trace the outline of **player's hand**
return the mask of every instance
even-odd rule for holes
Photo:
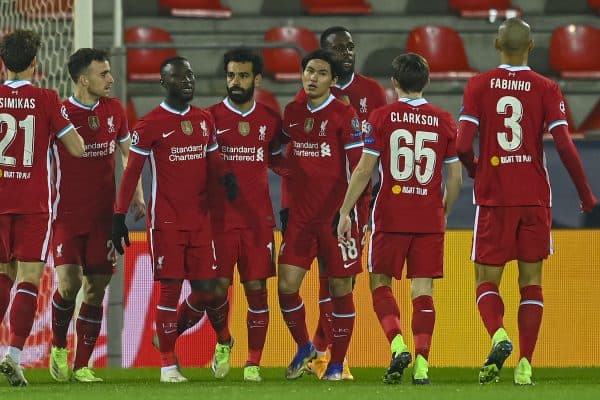
[[[228,200],[233,202],[237,197],[238,192],[239,188],[235,174],[228,172],[224,176],[220,178],[219,182],[224,185]]]
[[[352,221],[349,215],[341,215],[337,212],[333,222],[337,222],[336,227],[338,241],[346,246],[350,242],[351,236],[351,231]]]
[[[282,236],[285,236],[285,232],[287,228],[288,221],[289,215],[289,208],[284,208],[279,211],[279,213],[281,226],[281,230]]]
[[[146,206],[145,202],[143,198],[139,198],[135,195],[130,208],[130,210],[134,213],[134,217],[135,221],[137,221],[145,217],[146,215]]]
[[[129,238],[128,229],[125,223],[125,214],[114,214],[112,221],[112,232],[111,237],[113,245],[115,249],[119,254],[124,255],[123,241],[128,248],[130,246],[130,242]]]
[[[475,179],[477,166],[478,164],[478,158],[476,157],[474,157],[473,164],[472,168],[467,168],[468,175],[470,178]]]
[[[590,193],[590,197],[582,200],[580,207],[582,212],[587,213],[591,213],[595,207],[598,203],[597,199],[594,195]]]

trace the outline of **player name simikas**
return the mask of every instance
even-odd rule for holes
[[[35,98],[12,98],[0,97],[0,108],[26,109],[32,109],[36,107],[35,102]]]
[[[423,114],[418,114],[407,112],[402,113],[398,112],[390,112],[390,122],[398,122],[418,124],[425,125],[435,126],[435,127],[439,126],[439,117],[435,116]]]

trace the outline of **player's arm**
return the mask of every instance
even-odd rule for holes
[[[591,212],[597,203],[597,199],[592,192],[585,175],[584,169],[582,163],[565,122],[564,124],[549,126],[549,130],[553,137],[556,145],[556,149],[575,186],[582,204],[581,208],[583,212]]]
[[[85,151],[85,146],[84,141],[73,126],[71,123],[70,125],[65,128],[66,130],[61,131],[56,137],[62,142],[66,149],[72,156],[80,158],[84,155]]]
[[[473,149],[473,142],[477,129],[477,123],[473,120],[464,118],[462,115],[460,119],[456,144],[456,149],[458,157],[467,170],[468,174],[471,178],[475,177],[478,160]]]
[[[462,168],[461,164],[457,158],[445,160],[446,175],[443,202],[445,217],[447,218],[451,211],[459,196],[462,183]]]
[[[351,236],[351,221],[349,216],[352,209],[363,192],[370,179],[373,170],[377,164],[378,156],[365,150],[352,174],[348,188],[342,205],[339,211],[339,220],[337,229],[338,235],[338,239],[342,242],[349,241]]]
[[[134,213],[134,217],[136,221],[142,219],[146,214],[146,206],[143,193],[141,177],[138,180],[133,197],[131,208]],[[128,159],[130,152],[131,139],[128,134],[124,139],[119,140],[119,144],[118,145],[121,153],[122,165],[126,166],[128,163]]]

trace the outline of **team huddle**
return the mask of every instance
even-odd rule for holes
[[[513,347],[503,323],[504,305],[498,289],[505,263],[518,259],[521,300],[518,315],[520,355],[513,382],[520,385],[532,385],[531,362],[542,318],[543,302],[541,278],[543,260],[552,252],[550,187],[543,154],[542,135],[549,132],[579,194],[582,211],[589,212],[597,205],[567,127],[563,97],[557,84],[532,71],[526,64],[533,42],[529,25],[515,17],[501,24],[495,44],[502,64],[468,81],[458,126],[450,113],[429,103],[422,95],[430,77],[427,61],[416,53],[401,54],[391,62],[391,81],[398,100],[387,105],[384,90],[376,81],[355,72],[355,46],[349,29],[331,26],[321,34],[321,47],[302,58],[302,87],[281,115],[253,99],[262,78],[262,58],[245,48],[232,49],[223,55],[228,96],[206,110],[190,105],[195,93],[195,76],[190,62],[184,57],[168,58],[159,68],[165,99],[130,129],[121,103],[109,96],[113,82],[107,53],[84,47],[71,55],[67,67],[76,89],[63,103],[54,91],[31,86],[40,40],[35,32],[19,30],[2,37],[0,55],[9,72],[0,90],[0,322],[10,306],[12,286],[17,283],[9,314],[10,334],[8,350],[0,361],[0,370],[14,387],[28,385],[19,360],[35,316],[38,288],[48,254],[51,249],[59,284],[52,298],[52,342],[49,370],[55,381],[102,382],[88,364],[101,328],[104,295],[116,265],[116,257],[130,245],[125,216],[131,210],[137,220],[146,216],[154,279],[159,287],[153,343],[161,358],[160,382],[186,383],[174,350],[179,335],[207,316],[218,337],[211,368],[215,378],[222,379],[229,373],[233,339],[229,327],[228,291],[236,265],[247,298],[248,357],[243,369],[244,381],[261,382],[260,364],[269,324],[267,279],[277,275],[279,308],[298,349],[284,375],[292,381],[310,372],[322,380],[353,380],[347,356],[356,317],[353,294],[355,276],[368,268],[373,308],[390,345],[391,362],[382,379],[387,384],[400,384],[405,369],[413,362],[412,383],[429,385],[428,360],[436,316],[432,282],[444,276],[444,236],[447,218],[459,196],[463,165],[474,180],[474,202],[477,207],[471,256],[476,270],[476,303],[493,345],[479,373],[479,383],[495,382]],[[319,322],[313,337],[309,337],[303,300],[298,291],[314,259],[319,263]],[[393,279],[401,279],[404,267],[411,282],[413,355],[406,344],[398,304],[392,292]],[[282,242],[275,267],[274,218],[268,183],[268,168],[282,177]],[[67,332],[74,315],[76,294],[82,289],[83,301],[76,319],[77,342],[72,366],[68,363]],[[147,208],[139,178],[147,160],[151,168],[152,185]],[[126,165],[118,190],[114,184],[116,147]],[[183,280],[188,280],[192,292],[179,304]],[[376,188],[370,182],[375,167],[380,175]],[[368,266],[362,266],[362,252],[367,251]],[[479,134],[479,149],[474,152],[474,137]]]

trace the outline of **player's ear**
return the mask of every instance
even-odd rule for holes
[[[31,68],[35,70],[37,66],[37,56],[35,56],[32,60],[29,66]]]
[[[262,74],[258,73],[260,74],[256,74],[254,78],[254,83],[255,87],[259,87],[262,82]]]
[[[528,52],[530,52],[534,49],[535,45],[535,43],[533,39],[530,39],[528,47]]]
[[[496,37],[494,44],[496,50],[501,51],[502,51],[499,39],[497,38]]]
[[[395,89],[399,88],[399,84],[397,80],[393,77],[390,78],[393,88]]]

